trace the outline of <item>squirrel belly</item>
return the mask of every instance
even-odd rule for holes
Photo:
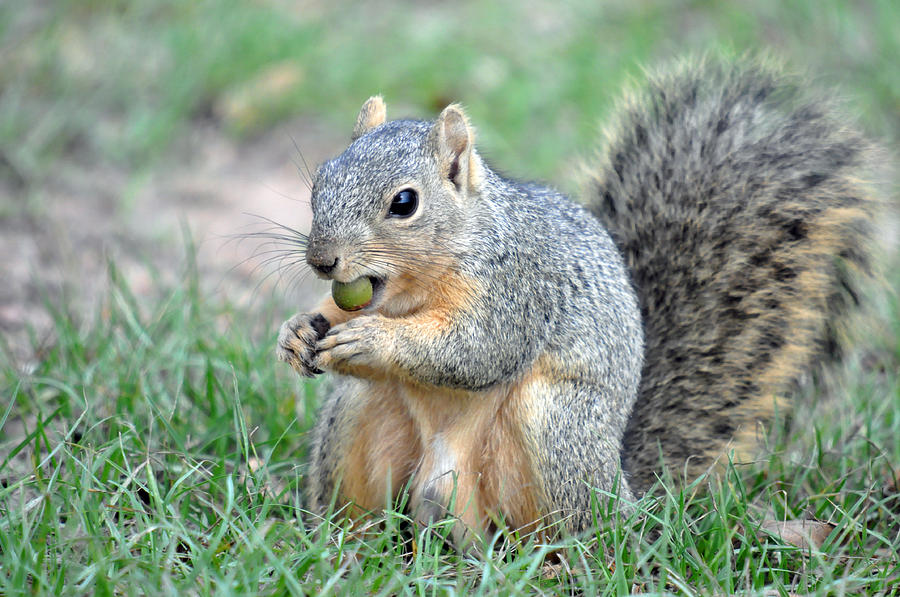
[[[487,167],[474,146],[474,131],[460,106],[449,105],[435,121],[387,121],[382,98],[370,98],[360,111],[349,148],[317,169],[312,199],[313,219],[305,258],[316,274],[344,285],[366,276],[374,289],[368,306],[345,312],[328,296],[315,311],[295,316],[281,327],[276,353],[302,375],[337,373],[334,390],[325,396],[311,439],[308,491],[312,510],[325,511],[334,498],[354,516],[383,507],[409,486],[411,514],[421,522],[450,514],[464,522],[453,530],[459,545],[493,524],[530,529],[559,518],[574,532],[590,526],[592,487],[629,499],[650,487],[663,467],[697,476],[727,450],[751,454],[758,425],[769,423],[777,401],[788,395],[799,377],[833,346],[843,312],[854,300],[854,280],[869,270],[868,238],[876,203],[860,181],[871,158],[868,145],[820,98],[806,96],[799,82],[750,60],[729,64],[707,61],[687,63],[656,75],[622,102],[581,207],[549,188],[504,179]]]

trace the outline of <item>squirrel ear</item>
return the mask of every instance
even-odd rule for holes
[[[386,119],[386,106],[381,96],[373,96],[368,99],[361,108],[352,134],[351,140],[355,140],[370,130],[384,123]]]
[[[459,189],[463,188],[463,183],[474,184],[477,178],[477,158],[471,159],[474,155],[474,130],[470,125],[462,107],[457,104],[451,104],[443,110],[434,125],[430,134],[430,141],[443,174]]]

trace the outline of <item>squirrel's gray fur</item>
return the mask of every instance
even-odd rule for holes
[[[631,488],[644,491],[659,473],[660,457],[672,471],[702,472],[737,439],[736,447],[747,450],[760,422],[769,422],[776,403],[833,340],[835,321],[853,293],[852,274],[869,269],[867,239],[874,209],[862,182],[869,146],[818,98],[809,99],[796,82],[751,59],[728,64],[704,59],[663,71],[622,103],[589,186],[586,210],[549,188],[503,179],[484,164],[474,148],[471,128],[460,108],[449,106],[437,121],[385,121],[383,102],[370,100],[361,111],[350,147],[317,171],[312,198],[314,217],[307,259],[327,276],[345,283],[362,275],[391,282],[404,273],[420,281],[409,289],[415,300],[377,290],[373,305],[354,318],[329,307],[293,318],[281,328],[278,355],[306,376],[321,368],[345,375],[324,402],[312,439],[308,485],[313,509],[324,509],[332,497],[375,507],[361,495],[341,495],[338,486],[371,487],[381,464],[391,478],[383,482],[393,495],[410,482],[416,517],[427,518],[454,506],[436,479],[443,474],[475,474],[481,509],[498,509],[469,517],[471,526],[502,517],[516,527],[536,522],[516,518],[512,504],[528,491],[540,517],[565,515],[572,530],[590,524],[591,486],[632,499]],[[406,184],[418,190],[422,214],[403,222],[384,216],[392,195]],[[395,436],[374,433],[366,455],[356,442],[379,416]],[[490,468],[501,453],[524,470],[515,477]],[[407,318],[428,316],[435,310],[434,327],[407,327]],[[461,433],[470,433],[472,446],[448,444]],[[447,309],[433,307],[428,293],[439,293]],[[487,422],[463,429],[467,415]],[[463,462],[484,462],[483,469],[467,470]],[[312,329],[316,318],[330,331]],[[351,473],[368,477],[348,483]],[[430,417],[428,409],[451,414]]]
[[[802,90],[802,82],[753,63],[731,65],[708,61],[698,64],[688,62],[650,78],[647,86],[626,101],[602,157],[590,190],[590,208],[608,227],[627,263],[639,295],[646,338],[645,362],[638,401],[627,430],[623,462],[634,485],[645,487],[654,480],[660,454],[671,470],[680,472],[690,457],[692,475],[702,471],[739,428],[752,437],[772,409],[772,397],[783,397],[817,357],[834,350],[840,318],[857,294],[854,278],[869,273],[874,202],[862,180],[874,161],[869,143],[847,125],[829,100]]]

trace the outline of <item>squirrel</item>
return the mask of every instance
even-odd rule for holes
[[[871,235],[878,201],[862,177],[872,159],[872,145],[850,127],[831,102],[809,92],[802,81],[756,59],[683,61],[646,77],[648,81],[621,100],[591,173],[582,205],[548,187],[506,179],[490,168],[474,146],[474,130],[461,106],[449,104],[434,121],[388,120],[380,95],[364,102],[346,151],[317,168],[312,189],[312,222],[304,258],[318,276],[341,284],[367,277],[373,290],[369,305],[354,311],[342,310],[330,295],[313,311],[296,315],[281,326],[276,355],[305,377],[332,371],[338,380],[323,402],[311,436],[307,484],[311,510],[320,512],[335,504],[355,516],[381,508],[408,488],[410,514],[420,523],[448,515],[464,522],[458,541],[499,524],[531,531],[556,519],[574,533],[591,527],[594,489],[628,503],[650,487],[663,469],[696,478],[721,458],[752,456],[761,425],[769,425],[805,372],[833,352],[844,320],[872,266]]]

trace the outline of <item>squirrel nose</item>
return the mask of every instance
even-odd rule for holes
[[[320,272],[324,274],[328,274],[332,272],[335,268],[339,259],[336,257],[334,257],[330,264],[324,263],[311,263],[312,267]]]
[[[310,248],[307,253],[306,261],[313,269],[322,274],[330,274],[338,266],[339,257],[332,252],[320,247]]]

